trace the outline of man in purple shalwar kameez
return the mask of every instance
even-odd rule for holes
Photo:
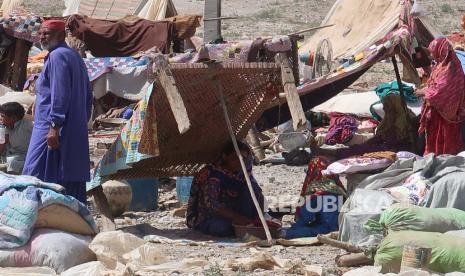
[[[74,50],[68,47],[65,42],[65,26],[63,21],[51,20],[43,23],[41,29],[40,37],[43,48],[49,50],[43,70],[37,81],[36,88],[36,100],[33,131],[24,167],[23,174],[34,176],[43,181],[61,184],[66,190],[66,194],[73,196],[82,202],[86,204],[86,188],[85,184],[90,178],[90,161],[87,123],[90,117],[92,104],[92,95],[86,67],[80,55]]]

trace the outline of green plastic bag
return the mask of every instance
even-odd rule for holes
[[[382,266],[382,273],[399,273],[402,259],[403,249],[405,245],[432,248],[432,256],[427,268],[435,272],[443,273],[456,272],[465,272],[465,238],[461,238],[454,236],[438,233],[411,231],[402,231],[398,232],[393,232],[384,238],[375,256],[375,266]]]
[[[383,232],[387,234],[393,231],[400,231],[407,230],[444,233],[449,231],[465,229],[465,211],[453,208],[430,208],[420,207],[413,205],[401,205],[397,204],[382,213],[378,221],[370,220],[364,225],[364,229],[370,233],[377,232]]]

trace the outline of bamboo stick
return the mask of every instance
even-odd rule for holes
[[[324,235],[321,235],[321,234],[317,236],[317,238],[321,243],[338,248],[343,249],[351,253],[360,253],[364,251],[361,248],[350,243],[340,241],[332,239]]]
[[[261,147],[259,139],[257,137],[257,132],[254,126],[252,126],[247,135],[247,141],[250,145],[252,148],[253,153],[258,159],[260,161],[266,158],[265,153],[262,147]]]
[[[373,260],[368,257],[363,253],[356,253],[354,254],[350,254],[339,256],[337,257],[335,261],[338,267],[350,267],[367,265],[371,265],[373,264]]]
[[[294,36],[304,33],[314,31],[321,29],[322,29],[334,26],[336,24],[329,24],[331,25],[326,25],[322,26],[314,27],[302,30],[286,35],[288,36]]]
[[[226,20],[234,19],[238,19],[240,17],[234,16],[230,17],[221,17],[213,18],[203,19],[203,21],[208,21],[206,22],[211,21]]]
[[[218,92],[226,123],[228,128],[229,134],[234,146],[235,150],[240,162],[242,170],[244,174],[247,184],[250,193],[258,214],[261,222],[263,226],[268,242],[271,247],[272,244],[272,239],[270,231],[268,226],[265,220],[263,212],[259,204],[252,186],[249,174],[248,174],[246,166],[238,146],[236,138],[233,130],[228,111],[224,95],[222,86],[217,79],[213,75],[213,80]]]

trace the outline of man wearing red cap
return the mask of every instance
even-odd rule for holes
[[[65,42],[65,22],[57,20],[48,20],[41,25],[40,36],[42,47],[49,51],[43,70],[36,83],[36,105],[34,119],[34,127],[24,167],[23,174],[35,176],[43,181],[61,184],[65,187],[67,194],[73,196],[82,202],[86,203],[86,191],[85,184],[90,178],[90,167],[88,134],[87,123],[90,118],[92,103],[92,95],[86,67],[80,55],[74,50],[68,47]]]

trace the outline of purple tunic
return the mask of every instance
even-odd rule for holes
[[[37,81],[36,90],[35,121],[30,144],[22,174],[35,176],[43,181],[57,183],[90,181],[90,165],[88,132],[87,123],[90,118],[92,103],[92,95],[86,67],[82,59],[77,52],[63,43],[52,50],[46,59],[44,68]],[[56,150],[49,149],[47,143],[47,136],[52,122],[61,127],[60,132],[60,147]]]

